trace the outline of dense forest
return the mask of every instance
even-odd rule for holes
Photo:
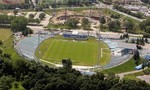
[[[12,88],[12,83],[14,82],[21,82],[21,85],[27,90],[135,90],[133,89],[140,90],[150,90],[150,85],[149,85],[144,81],[137,81],[125,79],[121,80],[113,74],[108,74],[107,76],[101,73],[97,73],[97,74],[91,76],[83,75],[78,71],[69,67],[70,68],[64,67],[66,68],[52,68],[45,65],[42,65],[33,61],[30,62],[25,60],[17,60],[14,62],[11,58],[5,57],[2,55],[1,54],[0,61],[0,90],[7,90],[11,88]],[[15,83],[16,87],[14,88],[17,88],[17,83]]]

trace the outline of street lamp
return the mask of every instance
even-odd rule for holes
[[[38,61],[40,58],[40,50],[39,46],[40,42],[40,36],[42,33],[42,31],[38,31],[38,49],[37,47],[38,51]]]
[[[98,52],[97,65],[97,69],[99,67],[100,59],[100,19],[101,15],[99,18],[99,28],[97,36],[98,36]],[[102,53],[102,52],[101,51],[101,53]]]
[[[53,16],[55,16],[56,10],[56,0],[54,0],[54,5]]]

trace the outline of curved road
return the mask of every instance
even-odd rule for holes
[[[112,5],[107,5],[101,2],[99,2],[99,7],[97,3],[96,7],[101,8],[107,8],[115,12],[123,15],[131,18],[140,22],[141,22],[146,19],[141,19],[130,15],[123,12],[121,12],[115,9],[114,10]]]

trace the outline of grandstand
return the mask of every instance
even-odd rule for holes
[[[30,60],[36,60],[35,55],[34,56],[37,46],[38,48],[39,43],[40,43],[44,40],[50,37],[54,37],[52,36],[54,35],[48,34],[44,35],[39,35],[41,36],[35,35],[36,36],[27,37],[17,43],[19,44],[16,45],[16,49],[19,54],[24,57]]]
[[[71,31],[67,31],[69,32],[64,32],[63,35],[65,38],[71,38],[79,40],[79,39],[82,40],[87,40],[88,38],[88,33],[87,32],[83,32]]]
[[[132,55],[130,55],[132,51],[132,49],[122,48],[120,48],[122,47],[117,44],[119,43],[113,42],[112,41],[107,39],[107,40],[104,39],[103,41],[107,44],[110,49],[112,53],[111,59],[109,63],[109,65],[108,63],[105,67],[104,65],[104,69],[112,68],[113,67],[121,64],[126,62],[126,61],[130,60]]]

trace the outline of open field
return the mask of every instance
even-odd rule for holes
[[[1,46],[0,47],[3,51],[3,53],[7,53],[10,54],[12,59],[17,60],[21,58],[16,52],[13,47],[13,41],[14,37],[12,35],[12,31],[11,33],[10,29],[6,29],[0,28],[0,41],[1,39],[3,41],[3,45]]]
[[[142,70],[141,72],[130,74],[124,76],[125,79],[137,80],[141,80],[135,77],[144,75],[144,72]]]
[[[6,38],[10,38],[9,37],[12,33],[10,30],[6,29],[0,29],[0,40],[3,40],[1,41],[8,39]]]
[[[136,66],[133,58],[130,58],[132,59],[127,62],[118,66],[108,69],[107,69],[101,72],[104,73],[116,73],[114,74],[125,72],[134,71],[135,70],[135,66]],[[141,57],[140,63],[142,63],[143,59]]]
[[[54,38],[50,38],[44,41],[40,44],[39,48],[40,52],[38,57],[38,48],[35,53],[37,57],[48,61],[51,62],[55,63],[60,64],[62,59],[66,58],[70,58],[72,61],[74,65],[96,65],[98,56],[98,42],[94,39],[96,38],[90,37],[91,38],[87,41],[76,41],[62,38],[61,36],[57,36]],[[103,54],[103,57],[101,57],[100,64],[101,65],[105,65],[109,62],[110,58],[110,50],[104,50],[102,54]],[[108,47],[105,43],[101,42],[100,45],[101,48],[108,48]]]

